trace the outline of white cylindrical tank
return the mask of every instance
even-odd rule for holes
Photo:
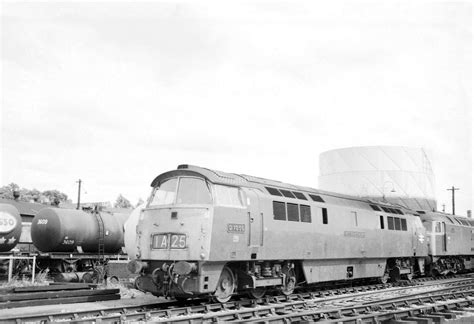
[[[354,147],[331,150],[320,154],[320,166],[319,185],[320,189],[395,203],[417,210],[436,210],[435,181],[430,160],[425,149],[420,148],[389,146],[368,146],[366,147]]]

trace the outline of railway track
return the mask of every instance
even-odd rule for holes
[[[192,300],[183,305],[175,301],[170,301],[142,306],[122,307],[117,307],[92,311],[72,312],[64,312],[30,316],[15,316],[15,318],[0,318],[0,322],[9,322],[13,323],[49,321],[65,321],[79,323],[95,321],[115,322],[136,321],[169,322],[185,322],[189,323],[202,322],[229,321],[247,322],[251,321],[282,322],[308,320],[314,321],[319,320],[341,322],[350,322],[358,318],[366,322],[374,322],[378,318],[397,320],[402,316],[415,317],[428,312],[443,313],[450,312],[451,316],[457,316],[454,311],[461,308],[471,306],[474,294],[474,278],[460,278],[462,279],[436,280],[399,286],[385,285],[374,285],[330,290],[319,292],[305,292],[288,296],[271,296],[261,299],[242,299],[223,304],[217,303],[210,303],[206,300]],[[445,302],[442,304],[432,306],[434,302]]]

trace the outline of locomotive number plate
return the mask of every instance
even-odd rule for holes
[[[184,234],[155,234],[154,236],[153,234],[152,244],[152,248],[155,249],[182,249],[186,248],[186,235]]]

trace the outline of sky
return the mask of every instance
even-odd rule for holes
[[[443,203],[450,212],[451,193],[446,188],[456,185],[456,210],[463,215],[472,207],[472,37],[472,6],[470,2],[386,1],[258,1],[57,2],[1,2],[1,160],[0,186],[15,182],[22,187],[41,190],[58,189],[77,201],[77,179],[83,180],[81,202],[114,201],[120,193],[135,204],[139,198],[146,199],[151,190],[150,183],[159,174],[186,163],[234,173],[241,173],[318,188],[319,154],[328,150],[353,146],[386,145],[422,147],[431,152],[439,209]]]

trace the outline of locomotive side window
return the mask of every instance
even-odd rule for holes
[[[380,228],[383,229],[384,229],[384,218],[381,214],[380,216]]]
[[[465,220],[464,219],[460,219],[461,223],[466,226],[469,226],[469,223]]]
[[[325,202],[321,197],[317,195],[309,194],[309,195],[312,199],[313,201],[320,202]]]
[[[406,219],[403,219],[402,217],[401,222],[401,228],[403,231],[407,231],[407,224]]]
[[[373,210],[377,211],[381,211],[381,210],[378,206],[370,204],[370,206]]]
[[[208,186],[203,179],[195,178],[190,178],[184,177],[180,179],[176,204],[211,204],[212,202],[211,194]]]
[[[310,206],[304,205],[300,205],[300,208],[301,222],[306,222],[311,223],[311,211]]]
[[[296,198],[304,200],[307,200],[307,198],[305,197],[303,193],[299,192],[293,192],[295,191],[291,192],[296,196]]]
[[[299,215],[298,206],[297,204],[287,203],[287,209],[288,221],[294,221],[299,222]]]
[[[277,220],[286,220],[286,214],[285,203],[281,202],[273,201],[273,209],[274,219]]]
[[[322,218],[323,224],[328,224],[328,219],[327,208],[322,208]]]
[[[290,191],[286,190],[280,189],[280,191],[283,195],[284,196],[290,198],[295,198],[295,197]]]
[[[243,205],[241,197],[241,193],[239,188],[220,185],[214,185],[216,202],[216,205],[227,206],[238,207],[242,207]]]
[[[441,233],[441,223],[439,222],[435,222],[435,232],[437,233]]]
[[[161,183],[159,187],[154,190],[152,198],[148,206],[168,205],[173,203],[175,198],[178,179],[176,178],[172,178]]]
[[[394,217],[395,229],[396,230],[401,230],[401,225],[400,218],[396,217]]]
[[[387,216],[387,221],[388,229],[391,230],[398,230],[407,231],[407,223],[406,219],[402,218],[396,217]],[[383,228],[383,217],[384,216],[380,215],[380,221],[382,230]]]
[[[278,189],[270,187],[265,187],[270,194],[276,196],[282,196],[282,195]]]
[[[387,223],[389,231],[390,230],[394,230],[394,221],[393,217],[388,216],[387,219]]]

